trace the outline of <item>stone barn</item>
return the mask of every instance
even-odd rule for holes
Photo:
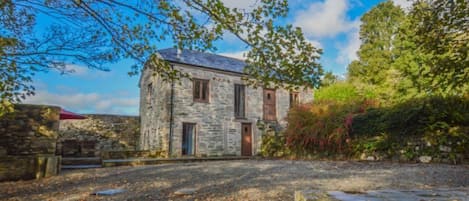
[[[189,74],[191,78],[184,78],[179,81],[167,82],[145,65],[140,80],[140,103],[141,133],[139,143],[139,149],[146,150],[159,150],[169,156],[249,156],[255,155],[260,152],[262,132],[258,127],[259,123],[268,123],[281,129],[286,123],[284,119],[291,105],[301,102],[311,102],[313,98],[313,93],[311,89],[302,89],[298,91],[288,91],[283,89],[261,88],[253,88],[246,85],[241,79],[243,75],[244,61],[219,55],[189,50],[178,50],[173,48],[158,51],[159,55],[176,69]]]

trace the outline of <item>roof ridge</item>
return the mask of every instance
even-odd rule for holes
[[[186,51],[198,53],[214,55],[214,56],[225,57],[225,58],[234,59],[239,61],[246,62],[244,59],[242,59],[231,57],[224,55],[216,53],[211,52],[207,52],[196,50],[186,49],[182,49],[182,51]],[[166,48],[158,50],[158,52],[162,51],[175,50],[177,51],[177,48],[173,47],[169,48]]]

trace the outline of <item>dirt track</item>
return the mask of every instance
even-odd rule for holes
[[[308,188],[326,190],[360,191],[384,189],[428,189],[447,188],[469,192],[469,165],[421,164],[404,164],[380,162],[367,163],[361,162],[298,161],[276,160],[244,160],[240,161],[224,161],[176,164],[169,164],[149,166],[108,168],[65,171],[55,177],[33,181],[6,182],[0,183],[0,200],[148,200],[292,200],[294,191]],[[115,188],[125,189],[124,193],[111,196],[100,196],[90,195],[93,191]],[[180,196],[173,193],[180,188],[196,188],[197,192],[192,195]]]

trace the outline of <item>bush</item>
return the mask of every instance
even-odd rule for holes
[[[261,155],[264,157],[282,157],[287,155],[288,154],[288,150],[286,149],[284,136],[280,134],[264,134],[262,138]]]
[[[315,102],[318,101],[334,101],[343,103],[352,102],[359,102],[365,100],[376,100],[377,95],[375,93],[375,89],[369,86],[355,83],[343,82],[340,82],[321,88],[314,93],[314,98]]]
[[[378,107],[377,101],[365,97],[373,97],[373,93],[366,92],[366,88],[358,89],[346,83],[339,83],[318,90],[315,94],[315,100],[313,104],[298,105],[290,110],[286,119],[288,124],[282,135],[265,135],[262,151],[265,156],[322,157],[334,158],[332,156],[343,155],[363,158],[371,155],[376,159],[396,159],[407,161],[415,161],[421,156],[431,156],[433,161],[450,162],[456,163],[469,157],[469,96],[440,97],[436,96],[412,99],[402,103]]]
[[[332,101],[341,102],[354,101],[361,98],[354,86],[351,85],[347,83],[338,83],[325,87],[324,87],[314,92],[314,100],[317,101]]]
[[[363,112],[371,105],[375,105],[375,101],[366,101],[358,90],[349,83],[341,82],[322,88],[315,92],[314,104],[310,104],[298,105],[290,109],[286,119],[288,123],[287,127],[284,132],[284,138],[277,139],[285,141],[286,149],[281,153],[288,153],[295,156],[315,156],[323,155],[328,156],[338,154],[348,154],[349,150],[348,144],[349,140],[349,132],[354,114]],[[277,140],[268,139],[272,141]]]
[[[351,125],[352,114],[364,111],[364,108],[369,102],[355,103],[348,103],[346,104],[334,101],[318,101],[313,104],[298,105],[290,110],[287,117],[288,125],[285,131],[286,146],[294,155],[301,156],[319,153],[325,154],[327,155],[341,153],[342,154],[347,154],[348,150],[347,142],[349,142],[349,129]]]
[[[391,156],[399,153],[409,160],[414,160],[421,155],[428,155],[438,159],[444,160],[448,159],[455,162],[469,156],[469,99],[460,97],[426,97],[405,102],[391,107],[370,109],[367,113],[356,115],[353,119],[351,134],[355,155],[362,153],[373,154],[378,154]]]
[[[432,126],[438,126],[439,122],[443,122],[451,126],[469,126],[469,99],[458,97],[428,97],[413,100],[389,107],[379,108],[374,108],[370,109],[365,113],[358,115],[353,118],[352,130],[352,134],[358,136],[373,136],[378,135],[381,133],[389,133],[393,135],[403,136],[420,135],[429,129],[432,130]]]

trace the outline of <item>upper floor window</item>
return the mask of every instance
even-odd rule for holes
[[[193,100],[196,102],[201,102],[208,103],[209,101],[209,80],[197,79],[193,79]]]
[[[297,92],[291,92],[290,95],[290,107],[292,107],[298,104],[299,104],[299,93]]]
[[[151,106],[151,100],[153,93],[153,88],[152,83],[150,83],[147,85],[146,100],[147,106]]]
[[[238,118],[244,118],[245,116],[245,85],[235,84],[234,90],[234,109],[235,117]]]

